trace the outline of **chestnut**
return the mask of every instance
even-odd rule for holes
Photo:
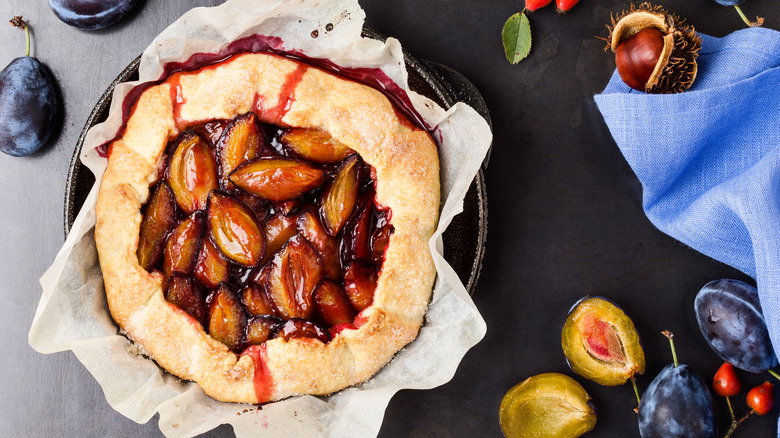
[[[612,17],[612,24],[607,26],[610,35],[604,39],[607,43],[606,49],[614,51],[619,76],[630,88],[649,93],[678,93],[686,90],[692,85],[697,73],[697,65],[696,61],[701,45],[700,37],[696,33],[694,28],[685,24],[684,20],[658,6],[654,6],[646,1],[636,6],[632,5],[630,9]]]
[[[644,91],[647,83],[656,66],[664,48],[664,34],[656,28],[645,28],[619,44],[615,56],[617,70],[623,82],[635,90]]]

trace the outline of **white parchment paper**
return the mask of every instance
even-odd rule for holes
[[[446,111],[409,89],[400,43],[390,37],[385,43],[361,37],[365,14],[355,0],[230,0],[217,7],[192,9],[159,35],[144,52],[139,70],[140,81],[116,86],[108,119],[89,131],[81,155],[82,162],[95,173],[97,180],[54,262],[40,280],[43,292],[29,335],[29,344],[41,354],[72,350],[103,388],[107,401],[116,411],[137,422],[146,422],[159,411],[161,431],[168,437],[196,436],[224,423],[231,424],[238,437],[324,436],[365,437],[378,434],[387,404],[394,393],[403,388],[428,389],[449,382],[466,351],[482,339],[487,327],[455,272],[442,257],[442,233],[462,208],[463,199],[490,146],[492,135],[486,122],[471,108],[461,103]],[[137,83],[158,79],[166,63],[187,60],[192,54],[218,52],[234,40],[257,33],[280,37],[286,50],[296,50],[314,58],[326,58],[343,67],[381,68],[391,79],[407,91],[417,111],[435,131],[440,151],[442,186],[442,208],[439,226],[430,244],[438,272],[433,298],[419,336],[369,381],[327,397],[300,396],[261,406],[217,402],[204,394],[196,384],[172,377],[138,352],[132,343],[120,334],[108,311],[93,237],[97,188],[107,162],[94,149],[112,138],[121,124],[121,105],[127,92]]]

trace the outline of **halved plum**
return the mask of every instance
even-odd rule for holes
[[[217,166],[211,150],[206,142],[193,132],[189,131],[179,136],[175,145],[174,151],[171,157],[168,170],[167,181],[175,197],[178,206],[187,214],[191,214],[196,211],[204,209],[210,192],[218,188],[217,181]]]
[[[325,171],[301,160],[287,158],[265,157],[238,166],[229,176],[229,181],[242,190],[273,202],[290,200],[319,187],[323,183],[325,176]]]
[[[333,326],[339,324],[352,324],[356,314],[345,295],[344,289],[338,284],[330,280],[324,279],[314,292],[313,299],[316,309],[321,321],[328,326]]]
[[[297,155],[307,160],[325,164],[334,164],[342,161],[355,152],[345,145],[333,139],[327,132],[315,129],[297,128],[291,128],[284,132],[281,138],[282,143],[289,149]]]
[[[163,257],[163,271],[167,279],[174,273],[190,275],[195,268],[202,245],[204,233],[206,228],[204,214],[202,211],[197,211],[182,221],[181,221],[168,237],[165,247]]]
[[[174,274],[170,279],[165,293],[165,297],[167,301],[178,306],[202,325],[206,323],[207,310],[203,295],[198,287],[193,280],[189,277],[177,274]]]
[[[339,167],[332,181],[325,189],[323,193],[320,208],[320,214],[323,224],[329,233],[334,237],[342,229],[353,212],[358,199],[359,191],[359,173],[360,161],[358,155],[353,155],[344,161]]]
[[[256,266],[264,258],[266,247],[265,235],[261,226],[256,220],[253,212],[241,202],[234,198],[217,192],[212,192],[209,197],[208,208],[208,224],[216,246],[226,258],[242,266],[249,267]]]
[[[321,261],[312,245],[300,236],[296,235],[286,243],[266,267],[265,285],[268,296],[280,316],[285,320],[293,318],[312,319],[314,312],[312,293],[323,277]]]
[[[612,386],[623,384],[637,374],[643,374],[645,369],[645,359],[639,336],[633,323],[620,307],[602,297],[588,296],[575,303],[564,324],[562,332],[562,347],[570,367],[578,374],[601,385]]]
[[[166,239],[168,235],[176,226],[176,204],[173,194],[167,185],[163,181],[156,188],[147,204],[141,224],[137,252],[139,263],[145,270],[150,271],[157,265],[162,257]]]
[[[244,340],[244,334],[246,323],[246,316],[243,309],[234,293],[230,290],[226,284],[223,282],[210,298],[209,313],[209,321],[208,325],[209,333],[213,338],[223,343],[232,350],[236,351],[241,348]]]
[[[538,437],[578,437],[594,428],[597,419],[591,398],[580,384],[570,377],[560,373],[545,373],[530,377],[509,390],[501,401],[499,409],[499,422],[505,438]]]
[[[308,241],[313,245],[318,252],[323,263],[324,275],[329,278],[336,280],[341,278],[341,268],[338,255],[338,243],[336,239],[327,232],[320,222],[318,217],[311,208],[300,214],[297,221],[297,231]]]
[[[240,164],[255,159],[264,142],[263,132],[258,124],[257,117],[250,112],[238,117],[226,127],[217,143],[217,155],[220,179],[220,186],[224,189],[232,189],[232,184],[228,179],[229,174]]]

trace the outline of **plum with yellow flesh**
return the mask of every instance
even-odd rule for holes
[[[645,369],[645,359],[639,336],[632,321],[619,306],[601,297],[588,296],[576,303],[569,313],[562,331],[562,347],[570,367],[578,374],[601,385],[612,386],[623,384],[637,374],[643,374]]]
[[[500,402],[499,417],[501,429],[506,438],[535,437],[578,437],[594,428],[597,418],[591,398],[580,384],[570,377],[560,373],[545,373],[530,377],[509,390]]]

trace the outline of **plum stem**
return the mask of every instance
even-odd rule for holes
[[[25,56],[30,56],[31,41],[30,38],[29,28],[25,21],[23,20],[22,16],[14,16],[9,22],[12,26],[20,28],[25,31],[26,41],[26,49]]]
[[[756,17],[756,21],[754,22],[749,21],[749,20],[738,5],[735,4],[734,7],[742,19],[746,24],[749,27],[759,27],[763,25],[764,21],[765,20],[761,17]]]
[[[741,424],[749,418],[755,411],[751,409],[748,413],[738,420],[737,421],[734,417],[730,426],[730,427],[726,433],[723,438],[729,438],[740,424]]]
[[[631,376],[631,380],[633,388],[637,401],[637,408],[634,409],[635,413],[638,413],[639,405],[641,402],[640,396],[636,382],[635,376]]]
[[[674,335],[671,331],[665,330],[666,331],[662,331],[662,333],[669,341],[672,353],[674,365],[676,367],[680,366],[679,365],[678,360],[674,343],[673,339]]]
[[[771,369],[767,369],[767,372],[774,377],[780,381],[780,374]]]
[[[24,26],[24,28],[26,39],[26,47],[25,56],[30,56],[30,48],[31,46],[29,29],[28,26]]]

